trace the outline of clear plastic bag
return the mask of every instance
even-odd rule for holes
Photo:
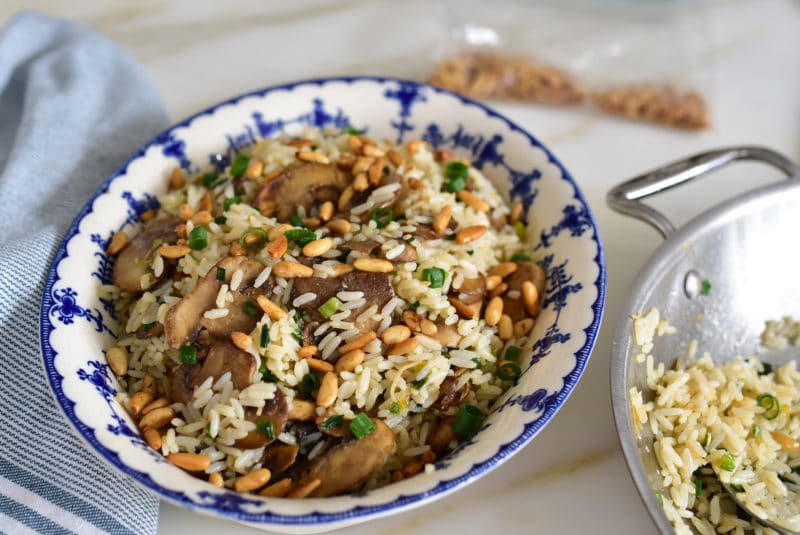
[[[710,85],[708,71],[710,44],[705,3],[699,0],[596,0],[508,0],[489,2],[473,0],[445,0],[449,30],[434,55],[435,66],[428,76],[428,82],[480,99],[497,99],[560,105],[590,105],[604,112],[681,128],[697,129],[709,126],[709,114],[704,97]]]

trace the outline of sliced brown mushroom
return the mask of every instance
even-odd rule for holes
[[[455,297],[465,304],[469,305],[483,300],[486,295],[486,281],[484,275],[480,274],[478,277],[470,279],[465,279],[458,290],[452,290],[451,295]]]
[[[353,488],[365,481],[373,471],[381,467],[395,450],[396,446],[395,437],[391,429],[379,419],[371,419],[377,428],[368,435],[360,439],[353,438],[342,441],[312,461],[302,474],[300,481],[306,481],[318,477],[322,483],[311,493],[311,497],[323,497],[337,495]]]
[[[385,253],[381,248],[380,243],[372,240],[347,242],[339,246],[339,249],[350,251],[356,251],[366,256],[377,256],[385,259]],[[406,243],[403,252],[399,255],[391,259],[392,262],[397,263],[412,262],[417,260],[417,252],[414,247]]]
[[[503,297],[503,313],[508,315],[515,322],[527,317],[527,314],[522,299],[518,298],[515,299],[508,296],[509,292],[514,291],[521,292],[523,282],[527,281],[531,281],[536,287],[540,300],[544,294],[546,279],[546,275],[543,269],[537,264],[529,262],[518,262],[516,270],[507,277],[504,282],[509,286]]]
[[[114,284],[123,290],[134,293],[139,293],[152,286],[168,275],[170,270],[165,268],[160,276],[156,277],[151,267],[155,252],[162,244],[175,243],[178,237],[175,228],[181,222],[176,218],[171,218],[154,219],[144,225],[142,231],[129,241],[117,256],[113,266],[112,280]],[[142,288],[142,280],[145,275],[149,275],[149,284]]]
[[[245,412],[245,419],[254,423],[258,426],[262,422],[267,422],[271,423],[273,432],[273,439],[266,434],[261,432],[257,429],[249,432],[245,437],[235,441],[234,446],[238,448],[249,449],[259,448],[268,444],[273,441],[276,437],[282,433],[288,418],[288,406],[285,396],[282,391],[277,389],[272,400],[267,400],[260,415],[255,408],[248,408]]]
[[[457,438],[456,434],[453,428],[454,416],[450,416],[440,420],[428,435],[427,442],[433,452],[439,455],[447,451],[451,442]]]
[[[373,209],[385,208],[390,207],[396,203],[403,195],[404,191],[402,177],[394,173],[389,175],[384,175],[381,179],[376,188],[370,188],[356,194],[351,201],[350,206],[353,207],[360,205],[366,202],[374,190],[392,184],[399,184],[402,186],[396,189],[390,198],[374,205]],[[368,211],[362,215],[362,221],[368,221],[371,217],[372,212]]]
[[[438,233],[429,225],[417,225],[414,231],[408,233],[423,241],[441,239],[452,233],[458,226],[458,224],[455,220],[451,218],[446,229],[443,233]]]
[[[263,467],[269,469],[273,475],[281,474],[295,463],[299,450],[299,445],[276,442],[265,449],[261,462]]]
[[[454,348],[458,346],[461,341],[462,337],[458,332],[456,325],[448,325],[441,321],[436,321],[437,331],[433,337],[441,344],[446,347],[450,347]]]
[[[441,384],[439,390],[439,394],[433,405],[433,407],[439,410],[444,411],[461,404],[466,398],[471,390],[471,386],[469,380],[459,387],[459,375],[453,376],[448,376]]]
[[[394,295],[394,291],[388,276],[384,273],[375,273],[359,271],[354,271],[337,278],[322,278],[312,277],[295,279],[292,289],[291,299],[308,292],[316,294],[315,299],[300,306],[310,322],[323,322],[328,320],[319,313],[319,308],[330,298],[334,296],[341,290],[354,291],[360,291],[364,293],[365,304],[352,310],[350,317],[357,329],[362,332],[371,331],[378,327],[378,322],[370,318],[360,321],[355,320],[364,310],[375,304],[379,312]]]
[[[241,390],[252,384],[255,371],[255,358],[250,354],[237,348],[228,338],[211,338],[208,344],[207,353],[201,364],[188,365],[180,364],[171,371],[171,397],[173,401],[186,403],[191,400],[195,388],[209,377],[213,377],[215,381],[226,372],[231,372],[231,381],[236,389]],[[207,351],[204,347],[197,351],[201,355]]]
[[[300,205],[307,211],[315,204],[321,204],[326,201],[337,202],[342,192],[350,182],[349,177],[334,165],[312,163],[302,163],[286,171],[263,185],[256,195],[253,205],[266,216],[274,216],[281,222],[287,221],[297,210]]]
[[[243,256],[225,257],[211,268],[205,276],[198,281],[196,287],[169,309],[165,318],[165,328],[167,340],[173,348],[178,348],[192,338],[203,326],[216,336],[227,336],[233,331],[249,332],[255,327],[256,319],[251,317],[244,311],[243,302],[250,298],[249,284],[254,280],[264,267],[260,262]],[[228,316],[212,320],[203,317],[205,311],[215,307],[216,298],[223,281],[217,280],[217,268],[225,269],[225,282],[229,282],[236,269],[243,269],[243,279],[238,292],[233,292],[234,302],[228,309]],[[243,296],[236,295],[243,292]]]
[[[194,389],[199,383],[197,380],[202,366],[196,365],[180,364],[170,371],[171,401],[187,404],[192,400]]]

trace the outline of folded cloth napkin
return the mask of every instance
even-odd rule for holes
[[[112,470],[82,445],[56,404],[44,379],[37,329],[41,296],[49,266],[68,226],[92,192],[144,142],[166,126],[167,118],[157,93],[131,58],[116,46],[82,25],[25,12],[12,19],[0,33],[0,533],[156,533],[159,500]]]

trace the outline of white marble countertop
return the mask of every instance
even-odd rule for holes
[[[705,91],[713,114],[713,128],[700,133],[690,133],[603,117],[585,109],[569,110],[501,103],[495,107],[540,138],[571,171],[595,212],[606,251],[608,270],[607,300],[602,327],[585,374],[564,407],[530,445],[492,473],[464,489],[422,508],[345,530],[352,534],[460,533],[649,533],[655,530],[629,476],[615,433],[609,393],[609,366],[611,341],[620,307],[634,275],[662,240],[651,228],[611,212],[605,204],[605,193],[616,183],[671,160],[707,149],[736,144],[763,144],[800,161],[800,3],[795,0],[733,0],[710,3],[703,14],[710,56],[704,63]],[[128,49],[144,67],[160,91],[170,116],[176,120],[234,94],[291,80],[330,75],[374,74],[420,78],[430,65],[431,55],[442,35],[443,18],[427,16],[426,3],[372,2],[358,0],[285,2],[189,0],[93,1],[4,0],[0,5],[0,25],[20,9],[28,8],[83,21]],[[679,224],[717,201],[778,177],[774,170],[743,163],[704,181],[660,196],[655,204]],[[233,534],[252,533],[251,528],[191,513],[163,503],[159,523],[160,533]]]

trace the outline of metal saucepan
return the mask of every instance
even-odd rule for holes
[[[800,314],[800,179],[800,168],[790,160],[770,150],[756,147],[735,147],[703,153],[665,166],[630,180],[616,187],[608,194],[607,201],[612,209],[642,220],[653,226],[666,240],[654,253],[635,279],[618,319],[612,348],[611,381],[613,411],[620,442],[630,471],[639,492],[658,529],[664,534],[673,533],[673,528],[661,508],[655,491],[661,490],[649,427],[645,426],[640,440],[636,438],[632,425],[628,393],[633,386],[646,393],[645,367],[633,358],[631,314],[655,307],[679,330],[667,343],[656,344],[653,354],[656,365],[663,361],[668,368],[691,340],[696,339],[700,347],[710,351],[716,362],[739,355],[759,354],[759,339],[765,320]],[[752,160],[767,163],[783,171],[790,180],[759,188],[709,209],[678,229],[662,214],[640,200],[733,163],[738,160]],[[700,295],[698,282],[703,280],[710,280],[712,291],[707,295]],[[771,362],[788,357],[789,349],[782,356],[770,351]]]

